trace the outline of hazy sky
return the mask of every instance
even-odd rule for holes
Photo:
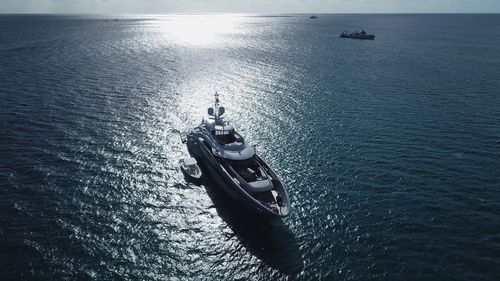
[[[232,12],[241,13],[321,13],[342,13],[359,12],[363,13],[378,12],[464,12],[479,12],[496,13],[500,12],[500,0],[0,0],[0,13],[153,13],[157,14],[164,13],[228,13]]]

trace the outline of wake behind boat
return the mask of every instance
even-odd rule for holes
[[[208,109],[208,119],[203,119],[202,123],[187,134],[186,142],[189,153],[207,168],[217,185],[233,198],[249,209],[259,214],[270,217],[286,217],[290,212],[290,203],[288,194],[283,183],[269,166],[256,154],[255,149],[247,144],[242,136],[236,132],[233,126],[221,116],[225,113],[225,108],[219,105],[218,93],[215,93],[215,106]]]

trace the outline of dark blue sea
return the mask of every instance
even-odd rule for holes
[[[320,15],[316,21],[306,15],[270,16],[248,15],[83,16],[49,15],[0,15],[0,280],[453,280],[500,280],[500,15]],[[228,117],[288,186],[293,208],[291,215],[283,220],[264,220],[235,204],[210,179],[201,185],[188,184],[179,169],[178,160],[188,154],[177,133],[198,125],[217,90]],[[363,29],[376,35],[374,42],[338,38],[343,29]]]

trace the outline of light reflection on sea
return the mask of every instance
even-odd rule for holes
[[[170,15],[166,16],[132,16],[115,21],[83,16],[1,16],[0,43],[0,97],[3,103],[0,112],[0,180],[6,185],[0,189],[0,277],[7,279],[99,279],[208,280],[335,279],[341,280],[386,279],[488,279],[499,274],[495,266],[499,224],[498,167],[499,113],[498,46],[498,16],[364,15],[324,15],[312,22],[307,16],[269,17],[250,15]],[[227,117],[287,183],[293,206],[292,214],[284,220],[266,222],[235,205],[210,180],[199,186],[185,182],[177,161],[188,154],[177,133],[198,125],[218,90],[227,113]],[[341,39],[337,36],[344,28],[367,26],[378,35],[372,43]],[[484,32],[481,42],[474,36]]]

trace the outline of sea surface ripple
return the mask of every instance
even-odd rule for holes
[[[119,17],[117,21],[88,16],[1,15],[0,28],[0,280],[33,279],[226,280],[500,280],[500,15],[320,15],[318,20],[310,20],[307,15],[272,17],[249,15],[184,15]],[[231,120],[264,159],[281,175],[290,193],[293,210],[288,219],[266,222],[235,205],[210,181],[200,186],[185,182],[177,162],[188,154],[177,133],[198,125],[217,90]],[[374,41],[345,40],[338,37],[342,30],[362,28],[377,35]]]

